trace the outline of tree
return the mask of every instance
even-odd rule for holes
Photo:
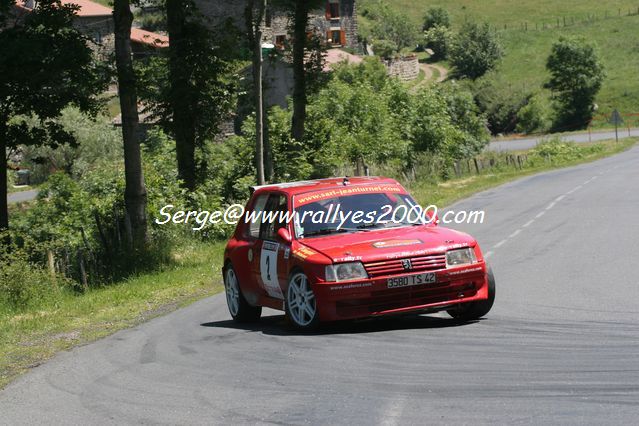
[[[453,34],[449,28],[445,26],[435,25],[424,32],[424,45],[433,50],[433,58],[438,60],[447,58],[449,49],[453,39]]]
[[[372,30],[372,34],[375,39],[380,40],[388,40],[392,42],[396,45],[398,50],[415,47],[418,29],[407,15],[396,10],[385,2],[379,2],[377,8],[373,11],[369,13],[374,20]]]
[[[262,79],[263,81],[262,60],[262,23],[267,5],[267,0],[256,0],[248,0],[246,7],[246,25],[249,44],[252,51],[253,90],[255,113],[255,157],[257,180],[258,185],[264,185],[266,181],[265,176],[264,132],[264,112]]]
[[[438,27],[450,28],[451,24],[450,16],[447,10],[442,7],[430,7],[427,11],[424,17],[423,22],[423,30],[426,31],[430,30],[431,28]]]
[[[461,76],[473,79],[477,79],[496,66],[497,62],[503,57],[504,53],[501,41],[496,33],[491,30],[488,22],[481,25],[472,22],[468,22],[463,25],[458,35],[452,44],[449,55],[451,63],[455,66],[457,73]]]
[[[146,196],[147,196],[142,167],[140,144],[138,137],[138,102],[136,86],[136,78],[133,66],[131,44],[131,25],[133,21],[129,0],[114,0],[115,55],[118,81],[118,87],[122,121],[122,131],[124,146],[125,178],[125,204],[128,217],[131,223],[133,241],[134,247],[143,247],[147,239],[146,206]]]
[[[97,114],[100,104],[95,96],[107,88],[108,74],[106,67],[96,61],[88,44],[88,39],[72,27],[77,5],[64,5],[55,0],[40,0],[36,8],[13,26],[4,28],[0,34],[0,229],[8,229],[8,216],[6,190],[7,170],[7,150],[15,149],[20,145],[48,145],[53,147],[63,144],[76,144],[75,138],[56,121],[65,107],[73,105],[90,114]],[[38,126],[32,125],[29,117],[37,117]]]
[[[570,38],[562,37],[554,43],[547,61],[546,67],[550,74],[550,79],[545,86],[552,91],[552,96],[557,114],[555,126],[564,129],[581,128],[586,127],[592,117],[594,100],[605,78],[605,71],[600,59],[594,47],[582,38]]]
[[[227,118],[232,107],[235,93],[235,82],[227,76],[232,69],[228,57],[237,52],[237,34],[225,26],[220,35],[208,29],[191,0],[166,0],[167,25],[169,36],[168,58],[164,57],[151,58],[145,69],[141,70],[141,77],[146,83],[139,86],[142,98],[149,103],[149,110],[154,118],[158,118],[167,132],[175,138],[178,174],[183,186],[190,191],[194,190],[197,184],[197,173],[196,148],[201,147],[217,133],[221,122]],[[207,164],[201,163],[198,168],[203,169]],[[226,44],[232,39],[236,45]]]

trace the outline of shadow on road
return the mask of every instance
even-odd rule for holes
[[[338,334],[356,334],[409,329],[434,329],[472,325],[479,321],[464,322],[450,318],[443,318],[420,315],[410,315],[335,322],[323,324],[317,329],[311,332],[298,331],[289,324],[284,315],[263,316],[259,322],[249,323],[238,323],[232,320],[226,320],[202,323],[202,327],[223,328],[259,332],[270,335],[315,335]]]

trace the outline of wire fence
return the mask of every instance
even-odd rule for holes
[[[491,28],[496,31],[503,30],[534,31],[539,31],[550,30],[569,27],[575,27],[583,25],[587,25],[604,20],[635,16],[639,16],[639,6],[635,8],[619,8],[613,10],[595,13],[588,13],[583,15],[561,16],[557,16],[544,19],[540,21],[506,22],[502,24],[491,24]],[[467,21],[472,17],[466,16],[463,18]]]

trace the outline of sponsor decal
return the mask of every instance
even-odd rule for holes
[[[302,206],[310,203],[337,197],[369,193],[405,193],[405,191],[400,187],[396,185],[373,185],[371,186],[358,186],[338,188],[330,190],[317,192],[296,197],[296,206]]]
[[[330,290],[343,290],[359,288],[363,288],[372,287],[372,283],[352,283],[354,284],[349,284],[332,286],[331,285]]]
[[[253,252],[252,248],[248,250],[248,261],[251,262],[253,261]]]
[[[401,240],[396,239],[394,240],[390,240],[380,241],[373,243],[373,247],[378,248],[388,248],[405,246],[412,245],[421,244],[423,243],[420,239]]]
[[[317,253],[313,250],[309,248],[304,246],[300,246],[298,249],[293,252],[293,255],[298,258],[302,260],[304,260],[310,256],[311,256]]]
[[[260,274],[265,289],[271,297],[282,299],[284,298],[279,283],[277,267],[277,259],[279,247],[279,243],[264,241],[262,245],[262,248],[260,256]]]
[[[290,255],[290,248],[288,247],[286,247],[284,253],[284,259],[289,259]]]

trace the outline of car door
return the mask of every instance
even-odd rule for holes
[[[288,271],[288,259],[290,256],[290,246],[277,237],[277,233],[280,228],[288,226],[286,222],[284,214],[288,211],[287,195],[277,193],[270,194],[265,207],[262,224],[260,230],[259,266],[256,272],[256,277],[267,296],[278,299],[284,299],[282,289],[287,277]]]

